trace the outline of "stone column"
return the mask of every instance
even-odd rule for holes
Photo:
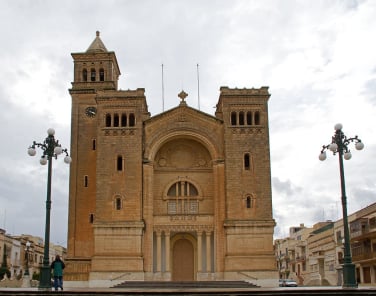
[[[201,273],[202,271],[202,232],[197,232],[197,261],[198,259],[197,265],[197,269],[198,273]]]
[[[171,232],[167,231],[165,233],[165,247],[166,255],[165,253],[166,267],[166,272],[170,272],[170,233]]]
[[[153,167],[151,162],[149,163],[144,163],[143,166],[144,173],[143,180],[144,187],[143,198],[144,198],[143,213],[145,224],[143,239],[144,241],[143,251],[144,259],[144,270],[151,273],[153,270],[153,226],[152,228],[153,222]]]
[[[206,272],[209,273],[211,272],[211,232],[207,231],[206,234]]]
[[[159,272],[161,272],[161,249],[162,251],[161,245],[162,247],[161,240],[161,231],[157,231],[156,233],[157,239],[157,252],[156,250],[157,256],[157,267],[156,271]]]

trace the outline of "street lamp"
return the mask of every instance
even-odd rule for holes
[[[26,263],[25,266],[25,270],[23,278],[22,285],[21,287],[25,288],[29,288],[31,286],[30,282],[29,265],[29,255],[31,243],[28,240],[25,245],[25,259]]]
[[[31,244],[28,240],[26,243],[25,253],[26,261],[26,266],[24,274],[24,276],[29,276],[29,253]]]
[[[71,158],[68,153],[67,149],[63,149],[59,143],[60,142],[54,138],[55,130],[50,127],[47,131],[48,136],[43,143],[38,143],[34,141],[32,145],[28,149],[28,153],[31,157],[36,155],[36,147],[40,147],[43,151],[43,155],[41,156],[40,163],[42,165],[48,164],[47,194],[46,207],[45,237],[43,264],[41,268],[40,275],[39,289],[51,289],[51,273],[49,259],[50,224],[51,196],[51,187],[52,165],[52,160],[53,158],[57,159],[58,155],[65,153],[64,162],[68,164],[71,162]]]
[[[362,150],[365,146],[357,136],[351,138],[347,138],[344,134],[342,130],[342,124],[339,123],[335,125],[335,133],[332,139],[332,143],[328,145],[324,145],[318,158],[323,162],[326,158],[326,150],[330,150],[334,155],[338,152],[339,160],[340,171],[341,191],[341,195],[343,215],[344,235],[344,253],[343,276],[343,287],[357,287],[357,284],[355,276],[355,266],[352,262],[350,246],[350,239],[348,223],[347,210],[347,201],[345,189],[345,181],[344,174],[343,157],[347,160],[351,159],[352,156],[348,146],[351,142],[355,142],[355,148],[358,150]]]

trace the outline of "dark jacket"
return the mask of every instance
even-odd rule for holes
[[[65,265],[63,261],[59,258],[53,261],[51,265],[51,269],[53,269],[53,275],[56,276],[63,276],[63,270],[65,267]]]

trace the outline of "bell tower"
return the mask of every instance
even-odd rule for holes
[[[74,64],[74,76],[72,87],[69,91],[72,99],[71,134],[71,154],[73,161],[70,172],[69,208],[68,227],[68,263],[70,258],[74,258],[75,265],[68,265],[67,275],[74,273],[76,279],[83,276],[82,280],[86,280],[94,250],[94,230],[93,225],[95,221],[97,182],[98,125],[100,121],[97,102],[98,92],[109,91],[116,91],[120,72],[115,53],[107,50],[100,38],[100,34],[97,30],[95,39],[86,51],[81,53],[72,53]]]
[[[100,32],[96,31],[96,37],[87,50],[83,53],[71,53],[74,60],[74,81],[72,84],[72,90],[117,90],[118,84],[118,79],[121,73],[117,61],[115,53],[111,51],[108,51],[100,38]]]

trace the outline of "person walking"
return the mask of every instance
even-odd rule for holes
[[[56,255],[55,259],[52,263],[51,265],[51,269],[53,269],[54,283],[54,287],[56,292],[60,286],[62,291],[63,289],[63,269],[65,268],[65,264],[64,263],[61,259],[59,255]]]

